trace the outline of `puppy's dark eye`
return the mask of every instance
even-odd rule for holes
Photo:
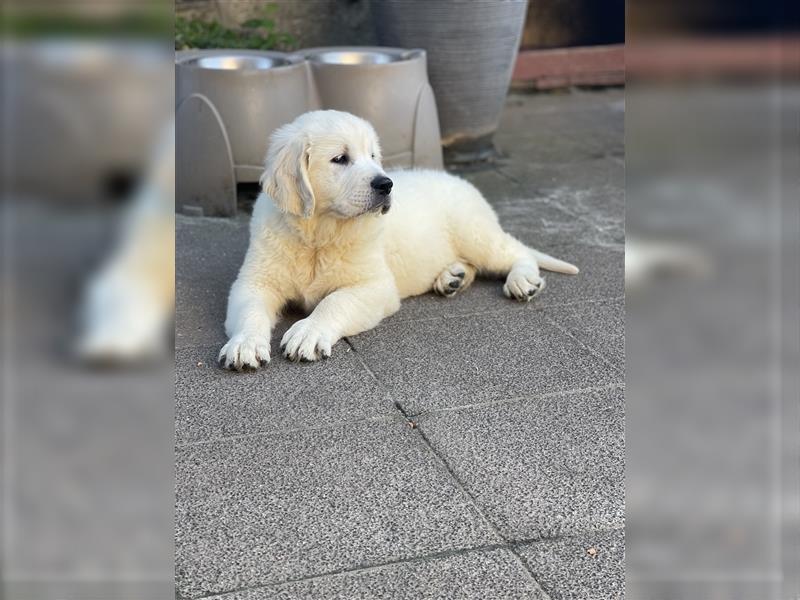
[[[332,163],[341,164],[341,165],[345,165],[349,163],[349,158],[347,154],[343,154],[335,157],[331,160]]]
[[[375,155],[374,152],[371,156],[372,159],[375,159]]]

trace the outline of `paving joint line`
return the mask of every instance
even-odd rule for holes
[[[388,322],[384,321],[376,327],[390,327],[399,323],[424,322],[445,319],[454,319],[497,314],[503,312],[503,308],[508,308],[510,300],[498,296],[499,308],[457,314],[449,313],[424,317],[402,317],[401,312],[396,313],[397,317]],[[625,295],[617,296],[600,297],[553,303],[549,303],[545,300],[540,304],[535,304],[534,311],[573,306],[610,303],[624,301]],[[183,345],[176,344],[175,352],[202,349],[216,349],[225,343],[221,342],[217,344],[202,343],[204,344],[190,343]],[[349,336],[341,338],[354,352],[358,352]],[[370,374],[377,379],[373,372],[367,367]]]
[[[600,533],[624,530],[624,526],[622,527],[583,531],[568,535],[559,535],[548,537],[527,538],[495,544],[488,544],[440,551],[412,557],[367,564],[356,565],[326,572],[282,581],[259,584],[196,596],[189,596],[177,595],[178,600],[197,600],[206,599],[211,600],[230,594],[266,588],[279,588],[294,584],[354,573],[375,571],[390,566],[415,563],[444,558],[456,557],[475,552],[479,553],[490,552],[498,550],[509,550],[519,557],[515,551],[520,547],[578,537],[590,533]],[[525,559],[519,558],[524,563]]]
[[[362,366],[377,383],[382,384],[382,383],[363,358],[355,346],[348,337],[342,338],[351,349]]]
[[[452,406],[424,410],[418,413],[412,413],[407,416],[411,418],[418,418],[441,413],[460,411],[465,409],[484,408],[524,401],[534,402],[540,400],[565,396],[570,396],[583,393],[587,393],[625,388],[625,382],[617,382],[597,386],[593,386],[585,388],[577,388],[532,395],[517,396],[510,398]]]
[[[510,174],[505,172],[501,166],[497,165],[494,169],[500,176],[510,181],[517,186],[523,185],[522,182],[516,177]]]
[[[382,421],[391,422],[393,416],[385,415],[378,415],[380,416],[366,417],[313,426],[255,432],[228,436],[224,436],[202,440],[193,441],[175,445],[175,448],[179,450],[184,448],[198,446],[220,442],[233,441],[255,437],[264,437],[297,433],[309,431],[318,431],[340,427],[347,425]]]
[[[469,501],[475,511],[495,535],[498,539],[502,540],[504,545],[508,547],[520,563],[520,565],[530,578],[532,584],[536,586],[545,599],[551,598],[544,590],[539,583],[525,561],[519,557],[510,545],[511,543],[502,533],[499,529],[484,513],[471,493],[467,490],[465,486],[444,458],[437,452],[424,432],[419,428],[415,422],[408,417],[398,402],[396,405],[428,450],[450,477],[455,484],[457,488]]]
[[[545,315],[544,318],[563,333],[575,341],[590,352],[595,357],[602,361],[605,365],[624,378],[625,373],[610,362],[601,354],[582,340],[575,336],[572,332],[561,325],[553,319]],[[623,365],[625,361],[625,356],[623,351]]]
[[[225,595],[266,588],[278,588],[298,583],[364,571],[368,572],[395,565],[409,564],[464,555],[474,552],[490,552],[498,550],[511,550],[513,545],[506,543],[498,544],[485,544],[477,546],[445,550],[421,555],[369,564],[362,564],[330,571],[318,574],[280,581],[250,585],[219,592],[207,593],[196,596],[180,597],[189,600],[211,600]]]
[[[391,392],[384,385],[372,370],[350,340],[346,336],[344,339],[353,351],[361,364],[364,368],[380,386],[386,389],[387,393],[391,396]],[[405,424],[413,429],[417,426],[409,417],[399,401],[395,400],[391,400],[396,411],[395,416],[400,418]]]
[[[558,534],[551,536],[544,536],[524,538],[517,540],[513,540],[509,541],[509,548],[516,548],[538,544],[550,543],[562,540],[577,539],[583,536],[594,534],[610,533],[625,530],[625,524],[615,527],[603,527],[595,529],[583,529],[578,531],[574,531],[566,534]]]
[[[503,307],[501,304],[499,308],[473,312],[455,314],[451,313],[427,317],[418,317],[398,318],[387,324],[389,326],[399,323],[419,322],[432,321],[442,319],[454,319],[477,316],[492,315],[503,312]],[[599,304],[617,302],[624,300],[625,296],[615,296],[580,300],[569,302],[560,302],[551,304],[545,303],[536,305],[534,310],[540,310],[590,304]],[[510,302],[507,298],[498,298],[498,302]]]

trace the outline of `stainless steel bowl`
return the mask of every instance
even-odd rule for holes
[[[335,64],[353,65],[376,64],[386,64],[400,60],[402,58],[388,53],[372,51],[324,51],[317,54],[306,55],[308,59],[316,63]]]
[[[417,55],[418,51],[395,48],[355,47],[324,47],[322,48],[314,48],[300,51],[310,63],[318,64],[341,65],[381,65],[403,61],[413,58]]]
[[[188,59],[182,64],[205,69],[222,70],[230,70],[251,71],[266,70],[290,65],[292,62],[283,58],[259,55],[241,54],[235,54],[231,53],[208,56],[200,56]]]

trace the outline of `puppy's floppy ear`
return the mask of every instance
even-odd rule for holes
[[[307,137],[290,124],[276,130],[272,135],[265,165],[265,171],[260,180],[263,189],[283,212],[306,218],[313,216],[315,201],[308,174],[309,154],[308,156],[309,143]]]

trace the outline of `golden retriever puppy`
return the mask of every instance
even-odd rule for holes
[[[219,354],[221,365],[235,370],[254,369],[270,361],[270,334],[285,304],[296,303],[310,315],[294,324],[280,342],[288,359],[312,361],[329,356],[338,339],[368,330],[399,309],[400,299],[432,291],[449,297],[467,288],[478,274],[506,276],[503,291],[507,297],[528,302],[546,286],[539,268],[575,275],[578,268],[530,248],[503,231],[492,208],[472,184],[441,171],[407,171],[383,172],[378,138],[371,124],[351,114],[329,110],[306,113],[273,133],[262,178],[263,191],[255,205],[251,221],[249,246],[240,272],[230,291],[225,328],[229,339]]]
[[[174,259],[175,237],[174,201],[175,173],[175,133],[174,122],[164,127],[142,185],[137,190],[123,221],[123,230],[118,246],[88,283],[81,309],[82,331],[76,345],[78,358],[90,363],[112,363],[122,365],[159,358],[171,349],[166,335],[173,319],[175,298],[175,263]]]

